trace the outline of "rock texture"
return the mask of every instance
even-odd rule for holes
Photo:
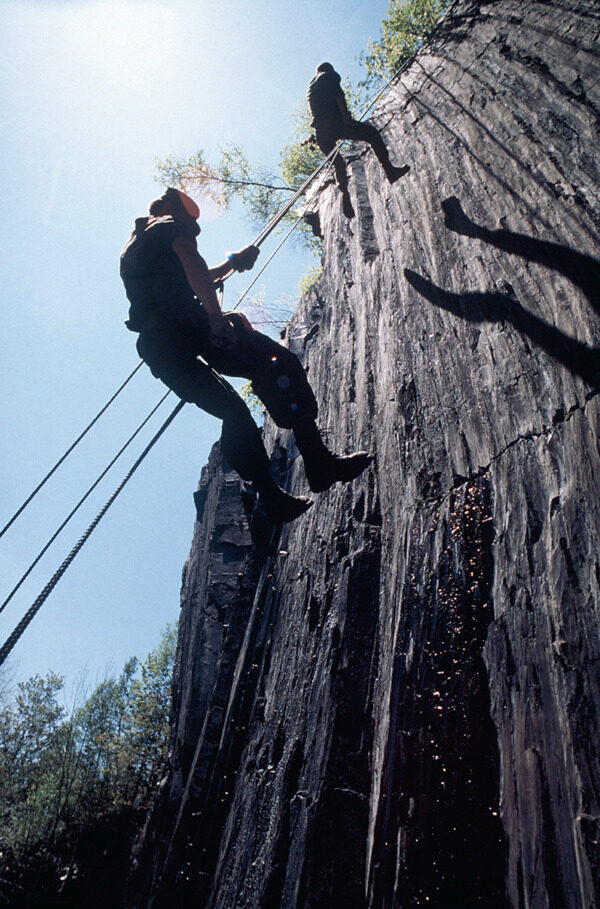
[[[344,219],[336,186],[326,181],[313,195],[324,237],[323,276],[303,300],[289,328],[287,342],[303,359],[321,405],[320,422],[332,447],[373,451],[375,464],[357,483],[328,491],[297,523],[278,531],[263,523],[236,475],[224,469],[216,448],[199,487],[202,516],[184,574],[181,629],[176,671],[172,767],[138,850],[130,905],[262,909],[318,907],[593,907],[600,904],[599,617],[600,457],[599,453],[600,237],[600,6],[587,0],[457,0],[430,43],[379,104],[374,115],[397,162],[409,162],[411,173],[390,187],[370,150],[357,146],[349,153],[355,220]],[[291,490],[307,491],[293,437],[266,423],[267,441]]]

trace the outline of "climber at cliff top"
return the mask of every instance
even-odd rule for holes
[[[127,328],[138,333],[137,350],[156,378],[160,379],[184,401],[191,402],[223,421],[221,439],[222,454],[242,478],[253,483],[265,512],[277,523],[295,520],[313,504],[309,497],[288,495],[270,476],[270,463],[260,433],[245,402],[219,373],[251,379],[253,389],[279,427],[292,429],[302,458],[308,483],[313,492],[324,491],[337,482],[353,481],[372,461],[366,451],[344,456],[334,455],[325,447],[316,424],[317,402],[298,358],[286,348],[256,330],[242,313],[222,313],[214,284],[233,271],[251,270],[260,250],[252,245],[230,255],[224,263],[210,269],[197,250],[199,208],[192,198],[171,187],[149,205],[149,216],[136,219],[134,230],[121,255],[121,275],[130,304]]]
[[[398,167],[391,164],[387,149],[377,128],[368,122],[363,122],[353,119],[348,109],[344,93],[341,87],[341,78],[330,63],[324,62],[317,67],[316,74],[308,86],[307,96],[317,143],[324,154],[329,155],[339,139],[349,139],[365,141],[371,145],[383,168],[389,182],[393,183],[410,170],[408,165]],[[339,151],[333,161],[338,184],[343,196],[343,210],[346,217],[352,218],[354,213],[348,189],[348,177],[345,162]]]

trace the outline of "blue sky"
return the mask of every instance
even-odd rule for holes
[[[4,523],[138,362],[134,336],[122,326],[128,310],[118,272],[118,256],[135,220],[160,191],[153,179],[156,159],[170,154],[187,155],[202,147],[208,158],[217,159],[219,144],[241,143],[252,160],[275,165],[316,64],[327,59],[355,82],[362,75],[357,59],[370,37],[377,38],[388,0],[301,0],[295,3],[187,0],[0,0],[0,115],[3,125],[0,171],[3,202],[0,253],[3,292],[0,373],[2,396],[0,525]],[[74,685],[84,673],[91,686],[134,654],[142,659],[158,642],[161,628],[178,618],[181,569],[189,551],[194,521],[193,492],[221,424],[188,404],[115,503],[12,652],[5,677],[12,682],[53,669]],[[111,409],[0,542],[1,597],[2,601],[72,507],[164,391],[144,366]],[[137,443],[129,449],[52,547],[0,617],[2,643],[98,511],[176,400],[171,396]],[[199,248],[211,265],[252,240],[256,232],[236,209],[203,224]],[[310,260],[298,247],[287,244],[261,279],[267,300],[293,293]],[[228,281],[226,308],[231,307],[251,279],[246,274]],[[273,246],[264,245],[263,262]]]

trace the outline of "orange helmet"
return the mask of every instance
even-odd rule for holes
[[[178,204],[184,209],[187,214],[195,220],[199,220],[200,212],[198,205],[192,198],[176,188],[170,187],[165,191],[164,196],[167,200],[176,198]]]
[[[197,221],[200,215],[199,207],[193,199],[181,191],[173,187],[169,187],[160,198],[153,200],[150,204],[149,211],[152,216],[159,217],[165,213],[165,204],[175,214],[179,213]]]

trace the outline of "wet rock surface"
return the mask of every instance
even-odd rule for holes
[[[260,517],[237,475],[223,468],[217,446],[202,476],[192,553],[184,571],[181,629],[175,676],[172,769],[138,847],[130,901],[135,906],[286,907],[592,907],[600,903],[599,608],[600,173],[600,10],[597,4],[498,0],[455,3],[432,42],[387,93],[373,114],[397,163],[410,163],[410,173],[390,187],[372,153],[359,144],[349,152],[354,220],[345,220],[337,188],[326,182],[310,200],[324,237],[323,276],[301,302],[284,341],[302,358],[320,404],[319,422],[332,449],[372,451],[375,463],[357,482],[330,490],[296,523],[277,530]],[[293,437],[266,422],[267,445],[290,491],[308,492]]]

